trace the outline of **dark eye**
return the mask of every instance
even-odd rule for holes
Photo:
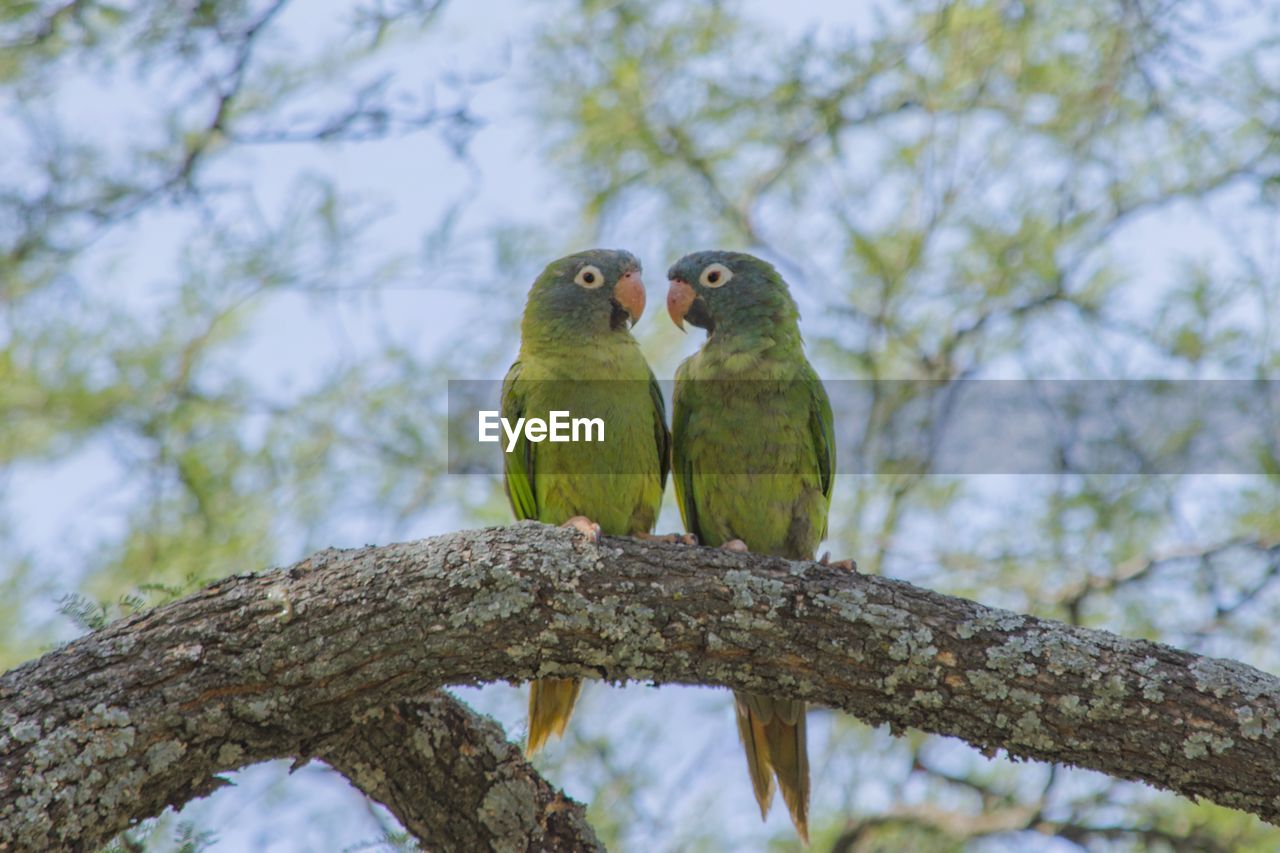
[[[604,278],[600,270],[596,267],[592,265],[585,265],[577,274],[575,278],[575,283],[587,289],[595,289],[599,287],[604,283]]]
[[[700,279],[700,283],[704,286],[710,288],[718,288],[728,283],[733,277],[733,273],[725,265],[718,263],[712,263],[705,268],[701,274]]]

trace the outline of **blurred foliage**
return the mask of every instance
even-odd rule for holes
[[[300,169],[272,196],[237,171],[251,147],[367,141],[422,129],[445,133],[458,145],[474,122],[461,102],[444,108],[369,67],[378,46],[399,33],[420,31],[439,10],[439,2],[380,4],[353,12],[348,25],[311,56],[298,55],[273,27],[286,2],[110,3],[77,2],[8,4],[1,22],[7,150],[0,197],[0,461],[7,471],[38,473],[58,465],[106,472],[102,494],[92,496],[92,511],[112,527],[78,552],[47,556],[67,584],[107,603],[101,615],[162,600],[229,572],[261,567],[330,540],[324,528],[344,513],[379,501],[405,517],[422,507],[441,466],[430,450],[439,440],[430,411],[430,365],[389,345],[369,355],[318,362],[309,388],[272,389],[245,350],[272,333],[269,323],[306,307],[298,298],[333,304],[348,292],[368,293],[400,275],[404,259],[367,252],[364,237],[379,212],[344,195],[326,174]],[[34,652],[33,640],[56,626],[36,615],[0,620],[0,661],[12,663]],[[76,119],[100,96],[141,112],[99,129]],[[9,586],[30,580],[31,555],[3,567]],[[158,229],[133,257],[112,242],[137,238]],[[73,600],[68,607],[83,622],[92,606]],[[120,90],[109,96],[94,88],[103,82]],[[330,112],[300,109],[315,100]]]
[[[501,375],[525,284],[543,261],[584,241],[631,246],[658,263],[710,245],[748,249],[776,260],[800,299],[809,343],[824,376],[863,379],[1225,377],[1266,379],[1280,370],[1280,12],[1264,3],[1165,0],[904,2],[867,5],[826,25],[746,2],[547,0],[508,39],[517,62],[428,72],[419,60],[453,35],[440,0],[370,0],[336,10],[290,0],[204,0],[188,4],[61,0],[0,6],[0,663],[10,665],[69,635],[224,575],[299,557],[310,549],[506,518],[495,483],[443,476],[444,378]],[[868,570],[1026,612],[1173,643],[1275,670],[1280,566],[1280,445],[1259,449],[1259,476],[1105,476],[1071,467],[1038,477],[855,476],[838,481],[831,548]],[[1278,833],[1249,817],[1090,774],[988,758],[945,738],[891,734],[815,711],[815,848],[840,850],[953,849],[1266,850],[1280,845]],[[603,837],[619,849],[797,849],[784,823],[757,824],[749,804],[723,796],[729,778],[746,790],[723,695],[680,693],[681,744],[662,748],[672,712],[650,691],[589,690],[565,746],[540,758],[548,774],[588,801]],[[545,172],[546,207],[472,216],[470,183],[417,224],[420,253],[393,246],[384,228],[395,213],[318,153],[375,158],[389,140],[411,135],[461,174],[481,171],[471,144],[516,112]],[[414,302],[422,333],[398,335],[389,294],[401,287],[459,287],[482,299],[446,318],[432,302]],[[220,828],[164,823],[120,844],[200,849]],[[911,384],[881,385],[865,434],[911,404]],[[62,506],[59,535],[29,536],[30,506]],[[472,698],[509,720],[520,720],[520,699],[500,687]],[[660,376],[675,366],[674,343],[642,326]],[[470,103],[487,86],[518,92],[517,102]],[[877,449],[868,442],[845,469],[874,469]]]

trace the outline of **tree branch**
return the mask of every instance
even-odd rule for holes
[[[317,755],[370,797],[386,806],[407,830],[437,850],[604,850],[586,820],[583,807],[552,787],[524,759],[520,750],[507,741],[501,727],[444,693],[435,693],[419,701],[399,701],[358,716],[348,730],[316,751]]]
[[[997,610],[893,581],[816,564],[619,538],[588,544],[569,531],[528,523],[381,547],[324,551],[288,569],[227,578],[186,599],[118,622],[0,676],[0,846],[86,846],[163,807],[208,792],[214,775],[269,756],[324,754],[320,747],[375,708],[411,724],[413,715],[386,708],[445,685],[561,675],[725,686],[753,692],[786,693],[855,714],[864,720],[960,737],[983,751],[1083,766],[1255,813],[1272,823],[1280,819],[1280,680],[1242,664]],[[387,774],[385,788],[365,780],[382,797],[404,782],[406,764],[361,746],[332,760],[360,785],[364,767]],[[495,811],[475,818],[487,826],[526,797],[497,793],[470,800]],[[428,796],[425,783],[403,789],[409,799]]]
[[[113,783],[93,776],[98,771],[108,774],[130,766],[102,754],[124,743],[138,747],[139,727],[123,723],[118,710],[104,704],[70,724],[72,728],[33,746],[26,760],[0,766],[0,851],[35,849],[94,849],[136,821],[209,793],[225,784],[215,773],[265,760],[292,757],[299,766],[312,756],[326,762],[368,796],[386,806],[407,830],[437,849],[552,850],[602,850],[580,804],[569,799],[543,779],[504,736],[500,726],[443,692],[414,700],[404,699],[348,717],[345,726],[330,730],[324,722],[298,731],[278,728],[267,738],[228,739],[215,753],[189,748],[203,739],[177,718],[164,725],[145,727],[153,746],[140,751],[147,764]],[[22,721],[6,728],[7,706],[0,702],[0,751],[21,746],[25,736]],[[153,784],[143,791],[136,784],[169,762],[170,780],[188,773],[188,784]],[[47,766],[51,755],[66,764]]]

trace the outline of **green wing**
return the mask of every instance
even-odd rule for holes
[[[689,398],[693,385],[684,380],[685,368],[683,363],[676,373],[675,389],[673,393],[673,424],[672,471],[678,507],[686,529],[705,541],[698,517],[693,482],[693,472],[685,444],[689,416],[693,406]],[[810,372],[803,380],[809,388],[809,425],[818,463],[821,489],[829,507],[833,490],[836,467],[836,447],[834,435],[834,419],[828,395],[816,374]],[[824,512],[821,537],[825,539],[827,523]]]
[[[539,515],[534,489],[534,469],[531,446],[521,430],[516,446],[510,453],[503,452],[504,488],[515,516],[520,520],[537,519]],[[509,370],[503,382],[501,400],[501,416],[513,423],[523,415],[526,403],[520,383],[521,363],[517,360]]]
[[[503,453],[504,488],[513,512],[518,519],[539,519],[539,509],[535,496],[535,469],[532,446],[521,432],[511,453]],[[671,433],[667,427],[665,402],[655,377],[650,373],[650,395],[653,406],[655,449],[658,464],[660,487],[665,488],[672,452]],[[521,363],[517,361],[510,368],[502,386],[501,415],[511,423],[525,415],[526,404],[521,381]]]
[[[809,415],[810,431],[817,454],[822,491],[829,509],[834,485],[834,476],[836,469],[836,448],[834,436],[834,420],[829,398],[821,381],[817,375],[810,371],[806,381],[810,388],[810,411]],[[826,537],[827,529],[826,515],[824,515],[820,539]]]
[[[658,453],[660,488],[665,490],[666,484],[671,463],[672,447],[671,431],[667,427],[665,402],[659,385],[651,370],[649,375],[650,385],[649,389],[654,408],[655,420],[655,437]]]
[[[677,503],[685,529],[696,536],[701,541],[706,541],[699,526],[693,491],[693,474],[687,447],[688,421],[692,407],[688,398],[692,384],[684,378],[689,362],[685,361],[676,371],[673,395],[673,406],[671,466]]]

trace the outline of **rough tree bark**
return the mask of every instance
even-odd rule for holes
[[[354,714],[328,728],[341,714],[305,721],[303,731],[273,728],[256,737],[252,722],[224,746],[177,726],[159,746],[177,756],[176,768],[189,777],[186,783],[152,784],[147,792],[138,788],[136,772],[117,781],[122,790],[114,793],[109,786],[76,786],[77,797],[101,797],[64,810],[55,805],[69,776],[91,776],[95,765],[115,768],[119,763],[102,764],[96,752],[137,736],[134,727],[108,723],[109,710],[83,716],[77,725],[88,731],[65,730],[47,746],[68,761],[65,767],[49,767],[41,774],[43,787],[28,785],[18,804],[29,811],[0,819],[0,850],[93,849],[138,819],[157,814],[167,805],[178,807],[223,785],[213,768],[229,763],[243,765],[279,758],[295,758],[295,767],[311,756],[324,760],[366,794],[387,807],[430,850],[604,850],[586,820],[584,808],[552,787],[524,760],[521,750],[507,742],[500,727],[444,693],[434,693],[416,700],[402,700]],[[17,780],[6,769],[0,777],[0,802],[10,805]],[[162,753],[147,751],[148,769],[156,770],[166,759],[151,760]],[[23,769],[40,771],[47,758],[31,755],[36,766]],[[22,728],[10,726],[9,738],[22,738]],[[0,710],[0,732],[7,717]],[[0,751],[5,747],[5,734],[0,734]]]
[[[417,701],[400,701],[357,715],[348,729],[318,745],[315,753],[373,799],[387,806],[403,826],[432,850],[603,850],[585,817],[584,808],[555,789],[534,771],[496,723],[471,711],[456,699],[439,692]]]
[[[116,623],[0,676],[0,846],[88,847],[143,816],[209,791],[213,775],[267,756],[320,754],[336,733],[398,713],[412,743],[413,713],[391,708],[444,685],[562,675],[726,686],[752,692],[784,692],[877,722],[957,736],[983,750],[1091,768],[1255,813],[1270,822],[1280,815],[1280,680],[1242,664],[997,610],[893,581],[817,564],[617,538],[591,544],[572,532],[527,523],[381,547],[324,551],[288,569],[227,578],[186,599]],[[416,759],[387,755],[388,736],[370,728],[368,742],[330,760],[384,803],[408,796],[428,838],[459,804],[437,787],[429,793],[410,779]],[[508,807],[552,826],[563,802],[547,789],[511,788],[473,795],[461,820],[490,843],[506,828],[499,814]],[[592,844],[571,808],[563,844]],[[437,759],[442,742],[434,735],[421,760]]]

